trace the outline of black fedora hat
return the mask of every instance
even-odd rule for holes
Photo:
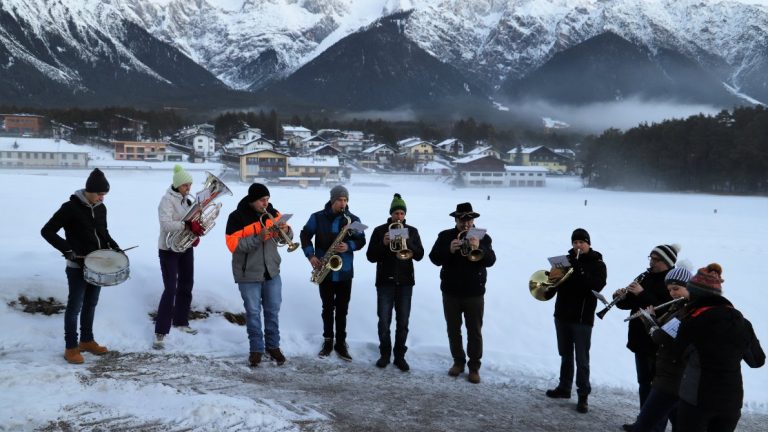
[[[467,202],[458,204],[455,211],[448,215],[462,220],[478,218],[480,214],[473,211],[471,203]]]

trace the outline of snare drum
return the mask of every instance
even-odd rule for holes
[[[87,255],[84,262],[84,278],[88,283],[99,286],[111,286],[119,284],[128,279],[129,275],[129,260],[125,253],[116,251],[109,249],[102,249],[91,252]]]

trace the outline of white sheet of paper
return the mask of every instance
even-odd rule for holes
[[[551,266],[555,268],[561,268],[570,267],[571,265],[568,259],[568,255],[563,255],[559,256],[549,257],[548,260]]]
[[[680,322],[677,318],[673,318],[662,326],[661,328],[667,333],[674,338],[676,338],[680,324]]]
[[[351,224],[350,224],[348,229],[350,230],[357,231],[361,232],[368,228],[367,226],[359,222],[356,221]]]
[[[408,239],[408,228],[398,228],[396,229],[390,229],[389,232],[389,239],[393,239],[399,236],[403,239]]]
[[[481,240],[485,235],[487,231],[486,229],[473,227],[475,228],[470,228],[465,237],[467,239],[474,238],[478,238],[476,239]]]
[[[280,217],[276,218],[275,221],[276,224],[283,223],[287,223],[287,221],[294,215],[290,214],[281,214]]]

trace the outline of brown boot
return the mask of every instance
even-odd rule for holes
[[[79,350],[82,351],[88,352],[92,354],[98,355],[102,355],[108,352],[108,349],[104,346],[99,345],[96,341],[89,341],[87,342],[80,342],[79,346]]]
[[[452,367],[448,370],[448,375],[453,377],[457,377],[458,376],[462,373],[464,372],[465,365],[463,364],[458,363],[454,363]]]
[[[263,353],[259,352],[250,352],[249,359],[249,363],[250,367],[257,367],[261,362]]]
[[[81,364],[85,361],[83,357],[80,353],[80,350],[77,348],[71,348],[66,350],[65,348],[64,357],[68,363],[73,364]]]
[[[477,370],[470,370],[467,378],[469,382],[475,384],[479,384],[480,382],[480,378],[479,371]]]
[[[280,348],[266,348],[266,351],[269,356],[275,361],[278,366],[282,365],[286,362],[286,358],[282,352]]]

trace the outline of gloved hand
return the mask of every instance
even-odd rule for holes
[[[196,238],[192,244],[192,247],[197,247],[200,242],[200,237],[199,237],[197,238]]]
[[[198,236],[201,236],[205,234],[205,232],[202,226],[198,221],[194,220],[190,221],[185,221],[185,224],[187,228],[188,229],[194,234]]]
[[[64,254],[64,256],[67,260],[75,262],[79,262],[81,259],[75,252],[70,250],[71,251],[66,251]]]

